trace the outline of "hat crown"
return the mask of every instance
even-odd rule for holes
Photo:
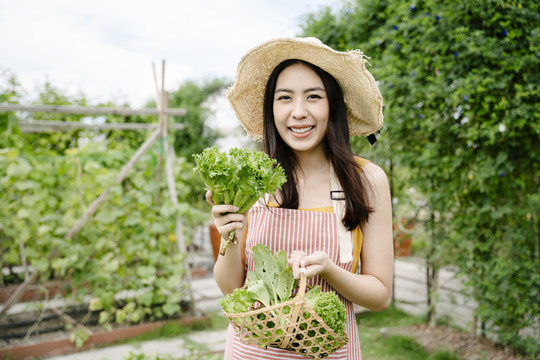
[[[256,140],[262,140],[264,119],[263,107],[266,85],[271,74],[276,66],[285,60],[296,59],[308,62],[324,70],[334,77],[342,89],[347,109],[347,114],[350,135],[369,135],[379,130],[383,123],[382,106],[382,97],[374,78],[365,67],[365,60],[362,52],[358,50],[343,52],[336,51],[323,43],[320,39],[313,37],[303,37],[299,38],[280,38],[268,41],[252,49],[243,57],[238,66],[235,82],[228,92],[228,98],[240,121],[248,133]]]

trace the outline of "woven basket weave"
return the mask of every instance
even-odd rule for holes
[[[302,273],[298,295],[292,300],[269,307],[264,307],[243,313],[224,313],[235,330],[241,341],[245,343],[262,347],[275,347],[295,352],[308,358],[319,359],[326,357],[348,343],[348,337],[345,333],[340,337],[329,327],[323,321],[304,301],[304,297],[306,286],[306,276]]]

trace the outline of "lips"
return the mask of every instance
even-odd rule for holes
[[[303,127],[289,127],[289,130],[296,134],[302,135],[307,133],[313,129],[314,129],[315,126],[305,126]]]

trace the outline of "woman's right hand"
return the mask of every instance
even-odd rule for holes
[[[235,205],[217,205],[213,202],[212,197],[212,193],[209,189],[205,196],[207,201],[212,207],[212,217],[215,225],[222,238],[228,239],[229,235],[233,230],[240,231],[243,229],[245,220],[244,214],[237,214],[236,211],[240,210]]]

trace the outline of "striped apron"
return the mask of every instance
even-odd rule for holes
[[[250,209],[246,249],[246,271],[254,270],[254,264],[251,250],[253,246],[260,243],[268,246],[273,253],[283,250],[290,254],[295,250],[301,250],[309,254],[315,251],[322,251],[327,253],[331,260],[350,272],[352,267],[352,262],[340,263],[339,238],[337,226],[337,216],[333,213],[318,211],[286,209],[261,206],[255,206]],[[229,325],[225,355],[225,360],[267,360],[306,359],[302,356],[286,350],[275,348],[262,348],[244,343],[237,337],[233,328]],[[362,358],[353,304],[339,295],[341,301],[345,304],[347,311],[347,317],[346,332],[349,337],[349,344],[331,354],[327,359],[358,360]],[[318,276],[308,279],[308,285],[320,285],[323,291],[334,290],[331,286]]]

